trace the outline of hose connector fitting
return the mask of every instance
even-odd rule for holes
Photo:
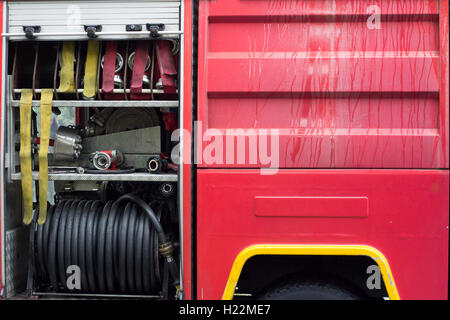
[[[169,241],[170,242],[163,243],[159,246],[159,250],[160,254],[166,258],[170,258],[172,257],[174,252],[174,248],[171,242]]]

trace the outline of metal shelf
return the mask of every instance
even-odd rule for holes
[[[179,108],[179,100],[169,101],[154,101],[156,100],[146,101],[148,100],[143,101],[133,100],[134,101],[126,100],[64,100],[55,100],[51,103],[53,107],[140,107],[163,108]],[[10,106],[15,107],[20,107],[20,100],[10,100]],[[41,102],[37,100],[33,100],[32,105],[34,107],[39,107]]]
[[[143,89],[138,93],[143,94],[152,94],[152,93],[156,95],[165,93],[163,89]],[[131,89],[112,89],[114,90],[110,93],[118,94],[131,93]],[[79,93],[83,94],[84,90],[83,88],[80,88],[71,93],[66,93],[62,92],[58,89],[57,89],[53,91],[59,94],[70,94]],[[23,89],[13,89],[14,93],[19,94],[21,93]],[[42,93],[42,89],[34,89],[33,92],[36,93]],[[102,89],[98,89],[99,94],[100,93],[104,93]],[[178,93],[178,90],[176,90],[176,93]]]
[[[99,294],[91,293],[93,294],[73,293],[75,294],[69,293],[62,293],[40,292],[32,292],[31,297],[39,298],[40,297],[52,299],[53,298],[63,298],[61,297],[70,298],[97,298],[97,299],[101,298],[112,299],[110,298],[131,299],[156,299],[161,300],[163,297],[159,295],[135,295],[113,294]]]
[[[178,176],[176,173],[162,174],[138,173],[124,174],[88,174],[66,173],[49,173],[49,180],[52,181],[135,181],[158,182],[178,182]],[[21,180],[21,173],[15,173],[11,175],[12,180]],[[33,172],[32,175],[33,180],[39,180],[39,172]]]

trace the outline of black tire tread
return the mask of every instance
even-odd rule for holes
[[[328,281],[312,280],[295,281],[293,280],[282,285],[268,290],[260,296],[260,300],[362,300],[361,296],[346,288]]]

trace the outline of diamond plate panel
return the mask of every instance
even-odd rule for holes
[[[6,277],[5,281],[7,298],[10,298],[22,292],[26,289],[28,265],[29,239],[29,227],[23,226],[7,231],[6,234],[6,248],[5,257]]]

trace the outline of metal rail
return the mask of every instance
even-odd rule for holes
[[[164,94],[164,90],[158,89],[142,89],[140,93],[144,93],[149,94],[151,93],[156,94]],[[132,91],[129,89],[114,89],[112,93],[122,93],[127,92],[125,93],[129,93]],[[14,93],[21,93],[22,91],[22,89],[14,89]],[[34,89],[34,92],[37,93],[41,93],[42,91],[42,89]],[[81,93],[83,93],[84,89],[80,88],[81,89],[77,89],[76,92]],[[103,89],[98,89],[98,91],[99,93],[103,93]],[[58,89],[56,89],[57,94],[62,92]],[[75,92],[76,91],[72,92],[75,93]]]
[[[178,108],[180,104],[178,100],[53,100],[52,105],[54,107],[135,107],[174,108]],[[20,100],[13,100],[12,91],[17,94],[21,93],[23,89],[15,89],[13,90],[8,90],[9,94],[9,105],[13,107],[20,107]],[[143,89],[142,94],[163,94],[164,90],[152,89]],[[130,89],[114,89],[113,93],[117,94],[130,93]],[[41,102],[37,100],[33,100],[32,105],[34,107],[39,107]],[[11,77],[8,78],[8,88],[11,88]],[[42,89],[35,89],[34,93],[41,93]],[[78,93],[82,93],[84,89],[77,89]],[[55,93],[61,93],[58,88]],[[103,89],[98,89],[101,94]]]
[[[71,297],[75,298],[79,297],[92,298],[107,298],[105,299],[111,298],[134,299],[162,299],[162,296],[158,295],[131,295],[109,294],[88,294],[78,293],[74,294],[70,293],[60,293],[38,292],[32,292],[30,297],[40,297],[38,296],[47,297]]]
[[[115,174],[95,174],[87,173],[83,174],[73,173],[49,173],[49,180],[52,181],[135,181],[158,182],[178,182],[178,176],[176,173],[170,174],[171,173],[161,174],[139,173]],[[11,176],[12,180],[21,180],[21,173],[13,173]],[[32,175],[33,180],[39,180],[39,172],[33,172]]]
[[[82,100],[55,100],[51,103],[53,107],[116,107],[135,107],[158,108],[179,108],[179,100],[169,101],[165,101],[147,100],[143,101],[137,100],[96,100],[92,101]],[[9,104],[13,107],[20,107],[20,100],[11,100]],[[33,100],[32,105],[34,107],[39,107],[41,102],[37,100]]]
[[[132,37],[141,36],[147,36],[151,39],[159,39],[152,36],[151,35],[150,31],[124,31],[122,32],[119,31],[115,32],[95,32],[96,38],[100,38],[103,36],[128,36]],[[34,33],[34,38],[49,37],[68,37],[66,36],[75,37],[86,37],[86,39],[90,39],[86,32],[45,32],[43,33]],[[158,36],[163,36],[174,35],[174,36],[183,34],[183,32],[175,30],[173,31],[158,31]],[[8,38],[13,37],[22,37],[27,39],[25,33],[21,32],[22,33],[2,33],[2,37]]]

